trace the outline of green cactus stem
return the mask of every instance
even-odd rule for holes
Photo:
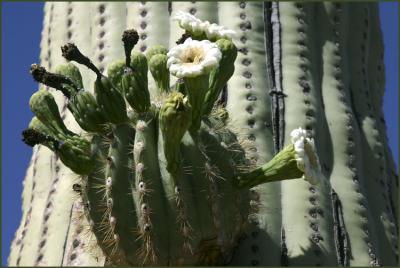
[[[192,122],[191,121],[192,111],[187,99],[185,98],[183,94],[173,92],[166,100],[163,106],[161,107],[159,116],[160,128],[164,140],[168,140],[168,143],[164,143],[164,151],[167,163],[167,169],[172,175],[175,180],[177,175],[178,177],[181,162],[180,147],[180,143],[185,133],[189,128]]]
[[[158,88],[161,92],[168,92],[169,90],[169,74],[167,66],[167,55],[163,54],[158,54],[151,56],[151,57],[149,61],[149,69],[151,72],[154,78]]]

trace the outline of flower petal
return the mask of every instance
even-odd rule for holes
[[[304,179],[308,181],[309,183],[313,184],[317,184],[321,179],[322,175],[318,156],[315,149],[314,140],[307,137],[307,131],[301,128],[297,128],[299,129],[294,129],[291,133],[291,140],[294,146],[296,154],[296,159],[298,168],[304,172]]]
[[[180,78],[187,77],[195,77],[209,72],[210,69],[217,67],[222,56],[221,52],[216,44],[206,40],[198,41],[187,38],[184,43],[177,46],[171,49],[167,54],[168,58],[167,63],[170,73]]]
[[[197,18],[189,13],[181,12],[183,11],[178,11],[173,18],[173,20],[177,21],[181,28],[185,29],[186,31],[195,33],[199,33],[204,32],[208,39],[220,39],[224,38],[227,39],[231,39],[236,33],[236,32],[223,26],[218,25],[215,23],[211,23],[208,21],[203,21]]]

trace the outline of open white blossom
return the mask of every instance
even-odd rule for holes
[[[291,140],[295,148],[297,165],[300,170],[304,172],[303,178],[312,184],[318,184],[322,176],[320,166],[319,159],[316,153],[315,149],[314,140],[306,136],[306,130],[301,128],[297,128],[299,129],[294,129],[291,133]]]
[[[184,43],[176,46],[171,49],[167,54],[168,58],[167,63],[170,73],[180,78],[187,77],[196,77],[200,75],[208,73],[212,68],[217,67],[222,56],[221,52],[216,44],[206,40],[198,41],[187,38]]]
[[[205,33],[208,39],[222,39],[220,38],[230,39],[236,34],[235,31],[229,29],[223,26],[218,25],[214,23],[211,24],[209,21],[203,21],[188,13],[182,12],[183,11],[178,11],[173,19],[179,22],[180,27],[184,29],[189,32],[195,33],[201,33],[201,32]]]
[[[235,36],[236,32],[233,30],[227,29],[226,27],[218,25],[214,23],[213,23],[209,25],[205,30],[207,38],[212,39],[220,39],[222,38],[227,39],[231,39]]]
[[[180,27],[190,32],[205,32],[205,29],[209,26],[209,22],[208,21],[204,22],[189,13],[178,11],[173,18],[173,20],[177,20],[180,26]]]

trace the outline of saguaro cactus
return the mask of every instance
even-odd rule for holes
[[[24,133],[25,142],[35,146],[24,183],[22,220],[13,242],[9,261],[10,265],[72,265],[101,266],[109,264],[140,264],[299,265],[397,265],[397,202],[398,178],[387,141],[381,106],[384,86],[383,48],[376,3],[202,2],[61,3],[46,2],[40,65],[33,65],[31,71],[35,79],[48,86],[33,95],[30,105],[36,116]],[[195,77],[182,74],[173,65],[175,42],[189,37],[196,39],[211,39],[210,47],[216,46],[220,52],[219,65]],[[305,180],[285,180],[299,177],[307,171],[290,164],[293,148],[290,137],[296,143],[296,134],[302,142],[303,150],[307,155],[312,142],[302,136],[305,131],[291,132],[298,127],[304,128],[314,139],[322,171],[318,178],[323,182],[313,186]],[[235,31],[234,38],[219,38],[196,29],[183,31],[173,19],[180,11],[188,12],[203,20],[217,23]],[[168,70],[182,79],[167,75]],[[191,62],[202,61],[194,56]]]

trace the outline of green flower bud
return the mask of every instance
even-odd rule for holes
[[[180,150],[180,144],[181,140],[191,123],[191,108],[186,97],[182,94],[178,92],[172,92],[167,98],[165,102],[162,106],[159,113],[159,121],[164,143],[164,152],[167,162],[167,169],[170,173],[175,175],[179,172],[179,168],[181,159]]]
[[[43,89],[38,91],[31,96],[29,104],[31,109],[36,116],[51,132],[55,136],[63,135],[66,136],[71,135],[75,135],[70,131],[68,130],[64,124],[63,120],[62,120],[56,103],[53,96],[49,91]]]
[[[209,84],[209,88],[205,98],[205,102],[203,110],[203,114],[206,115],[210,114],[215,102],[218,98],[223,88],[234,73],[234,63],[236,59],[237,55],[237,49],[233,42],[229,40],[225,39],[220,39],[216,41],[216,43],[222,54],[222,56],[218,67],[211,71],[210,76]]]
[[[137,74],[136,73],[140,75],[143,81],[147,86],[148,82],[148,78],[147,76],[148,70],[148,64],[146,56],[143,53],[135,51],[132,51],[131,56],[131,61],[130,66],[133,70],[135,74]]]
[[[94,89],[97,102],[103,115],[107,120],[107,121],[112,123],[117,124],[127,121],[126,105],[125,101],[120,93],[113,86],[108,78],[104,76],[100,78],[96,79]]]
[[[69,109],[82,129],[89,132],[95,132],[99,133],[104,132],[105,128],[106,120],[105,115],[101,111],[99,106],[96,101],[94,97],[91,93],[87,91],[82,90],[71,98],[68,104]]]
[[[114,87],[122,94],[122,75],[123,77],[125,66],[126,68],[125,61],[123,60],[118,60],[110,64],[107,70],[107,75]]]
[[[160,54],[167,55],[168,51],[164,46],[160,45],[156,45],[151,47],[147,50],[146,56],[148,61],[150,61],[153,56],[156,55]]]
[[[163,54],[156,54],[158,55],[153,55],[149,61],[149,68],[154,78],[157,85],[157,86],[161,92],[168,92],[169,90],[169,72],[167,66],[167,62],[168,58],[167,55]]]
[[[140,113],[146,112],[150,106],[150,94],[148,90],[147,84],[143,80],[141,75],[139,75],[130,69],[126,69],[122,79],[122,86],[125,98],[133,109],[137,112]]]
[[[66,64],[58,66],[55,72],[55,73],[63,75],[67,77],[73,81],[73,83],[78,87],[76,88],[82,89],[83,87],[82,77],[78,67],[71,63],[67,63],[69,64]]]
[[[187,93],[189,102],[192,108],[192,123],[190,127],[190,132],[195,133],[200,127],[203,114],[203,107],[208,87],[209,79],[209,73],[194,77],[184,77],[185,89]]]
[[[29,124],[28,129],[32,129],[37,131],[46,135],[52,135],[50,130],[35,116],[31,119],[31,120]]]
[[[63,163],[75,173],[83,175],[91,173],[93,171],[95,163],[93,155],[91,151],[91,145],[89,141],[76,135],[75,136],[61,137],[56,138],[52,135],[47,134],[48,130],[44,124],[34,117],[30,123],[29,128],[22,132],[24,142],[28,145],[32,147],[38,144],[41,144],[47,147],[58,155]]]
[[[95,165],[95,161],[91,151],[91,144],[86,139],[80,138],[75,137],[74,139],[68,139],[60,143],[59,147],[55,150],[56,154],[60,157],[61,161],[74,172],[81,175],[86,175],[93,172]]]

